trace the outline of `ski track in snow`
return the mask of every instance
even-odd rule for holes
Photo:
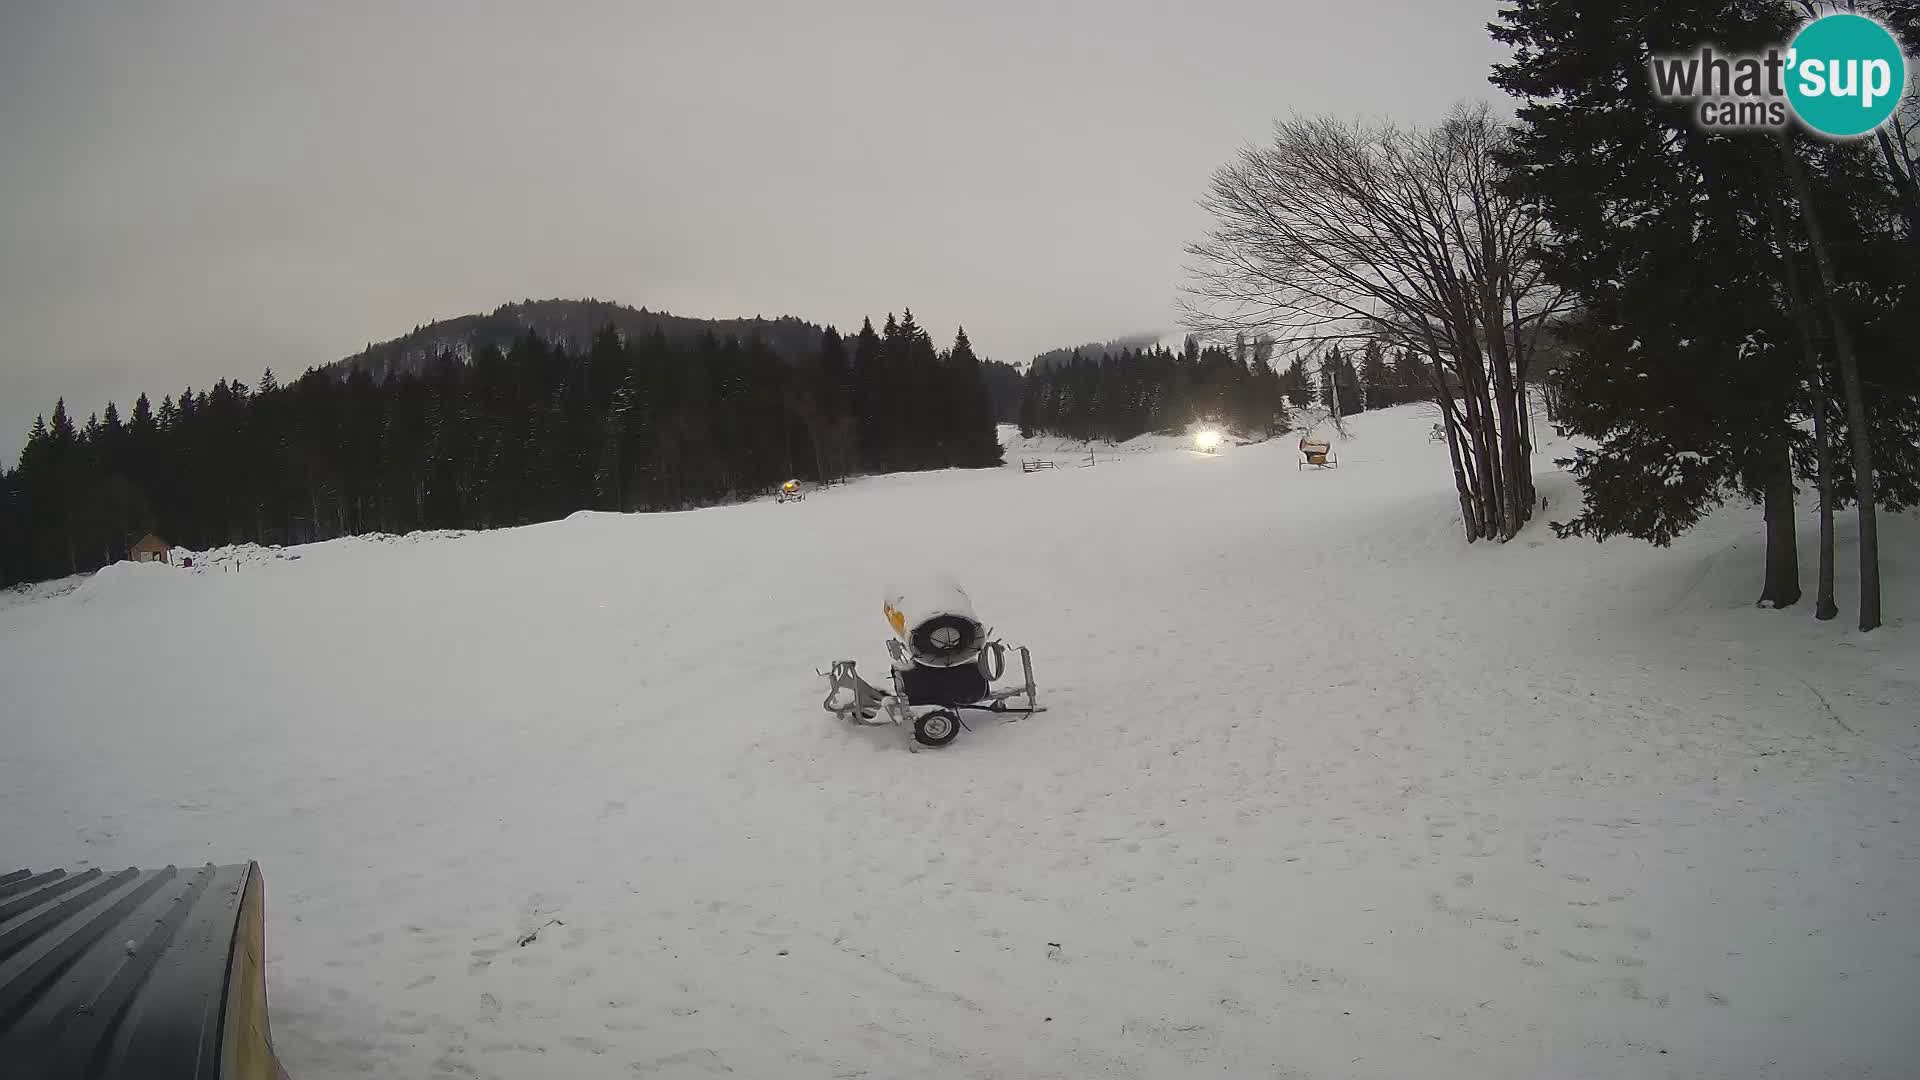
[[[1430,419],[1409,407],[1357,418],[1338,471],[1297,472],[1290,439],[1202,456],[1166,449],[1032,475],[1006,469],[872,478],[808,498],[664,516],[577,515],[565,522],[398,545],[339,540],[213,575],[122,564],[64,592],[0,608],[0,853],[21,867],[261,861],[266,878],[273,1036],[293,1076],[581,1077],[1775,1077],[1908,1075],[1920,1053],[1911,1007],[1920,983],[1915,636],[1903,620],[1920,602],[1920,521],[1883,518],[1890,626],[1865,637],[1838,621],[1752,609],[1762,545],[1756,512],[1720,513],[1670,548],[1555,540],[1546,525],[1579,499],[1544,447],[1535,468],[1551,507],[1508,546],[1460,543],[1443,447],[1425,443]],[[1032,646],[1046,713],[1015,723],[979,722],[945,750],[910,755],[902,729],[844,729],[818,708],[826,663],[847,656],[883,672],[881,591],[890,575],[950,569],[1001,636]]]

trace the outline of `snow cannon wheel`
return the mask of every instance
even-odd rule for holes
[[[914,738],[923,745],[937,747],[949,744],[958,736],[961,726],[958,714],[945,709],[936,709],[918,717],[914,724]]]

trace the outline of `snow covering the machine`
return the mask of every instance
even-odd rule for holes
[[[929,667],[955,667],[975,662],[986,643],[986,628],[975,614],[968,594],[950,575],[932,574],[887,589],[882,607],[891,631],[901,642],[911,663]]]

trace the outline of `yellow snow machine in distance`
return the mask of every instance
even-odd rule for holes
[[[1307,467],[1324,468],[1337,468],[1337,457],[1328,441],[1302,438],[1298,444],[1302,459],[1297,465],[1297,470]]]

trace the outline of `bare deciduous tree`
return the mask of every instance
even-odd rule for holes
[[[1547,282],[1534,254],[1545,227],[1535,208],[1502,193],[1497,155],[1509,132],[1485,105],[1460,107],[1429,130],[1345,124],[1326,118],[1298,118],[1277,124],[1271,145],[1247,148],[1215,173],[1202,204],[1216,219],[1205,241],[1192,245],[1186,321],[1198,331],[1270,334],[1283,348],[1310,350],[1334,341],[1376,338],[1422,356],[1444,423],[1467,539],[1511,538],[1530,517],[1534,500],[1526,410],[1527,378],[1544,326],[1563,304],[1563,292]]]

